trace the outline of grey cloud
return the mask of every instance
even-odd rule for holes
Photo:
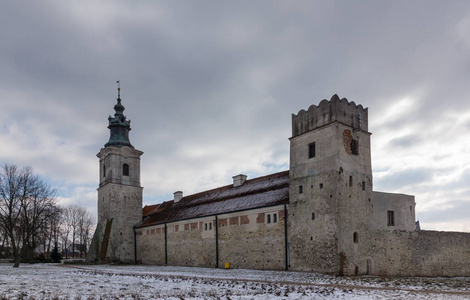
[[[433,175],[433,169],[429,168],[424,168],[410,168],[399,171],[383,177],[379,179],[375,180],[375,186],[380,188],[380,190],[389,191],[394,191],[407,189],[411,186],[418,185],[426,182],[432,179]]]
[[[81,1],[80,6],[70,3],[23,1],[0,3],[0,32],[2,36],[0,51],[0,89],[4,96],[0,113],[2,129],[16,123],[22,135],[28,136],[27,124],[42,124],[44,141],[58,141],[64,144],[55,153],[44,143],[39,143],[34,155],[1,157],[5,161],[14,159],[19,164],[30,164],[51,178],[63,177],[65,182],[84,182],[88,185],[96,184],[96,154],[108,139],[107,120],[116,99],[115,81],[120,79],[125,113],[132,121],[131,142],[145,153],[142,159],[142,177],[153,178],[162,173],[168,177],[184,172],[192,182],[191,187],[224,183],[229,173],[241,167],[237,159],[248,160],[242,165],[254,174],[274,171],[272,165],[284,169],[288,158],[288,138],[290,134],[290,115],[336,93],[369,108],[370,118],[381,119],[380,114],[402,97],[420,95],[416,109],[386,121],[381,128],[370,128],[372,132],[411,129],[413,133],[390,142],[389,156],[395,147],[408,148],[436,138],[436,132],[428,132],[425,137],[415,131],[438,123],[445,112],[469,112],[470,104],[463,96],[468,93],[469,46],[458,31],[470,8],[468,1],[455,1],[450,5],[441,1],[345,2],[320,1],[272,2],[243,1],[233,2],[186,1],[130,2]],[[432,179],[433,170],[410,166],[409,170],[382,179],[375,185],[399,190],[401,186],[426,182]],[[155,201],[161,194],[171,195],[173,185],[163,188],[146,179],[145,191]],[[197,161],[177,155],[187,146],[197,147],[201,154]],[[30,147],[18,138],[8,136],[17,147]],[[247,155],[228,156],[229,151],[238,151]],[[205,174],[202,178],[197,176],[201,168]]]

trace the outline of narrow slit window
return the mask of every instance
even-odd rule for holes
[[[209,223],[209,230],[212,230],[212,223]]]
[[[301,184],[299,187],[299,194],[302,194],[303,192],[303,187]]]
[[[269,213],[267,216],[267,222],[268,224],[271,223],[271,216]]]
[[[358,234],[359,233],[355,232],[353,234],[353,241],[354,243],[358,243]]]
[[[316,149],[315,142],[311,143],[307,146],[309,146],[309,158],[311,158],[315,157],[316,153]]]
[[[311,219],[314,220],[315,218],[315,214],[316,213],[312,212]]]
[[[208,226],[207,223],[205,223],[204,230],[208,230]]]
[[[107,166],[103,165],[103,177],[106,177],[106,167]]]
[[[362,189],[364,192],[365,188],[365,181],[362,181]]]
[[[129,165],[127,164],[123,164],[123,176],[129,176]]]
[[[277,213],[273,214],[273,223],[277,223],[277,214],[275,214]]]
[[[353,176],[351,176],[353,175],[349,176],[349,186],[352,186],[353,184]]]
[[[389,226],[393,226],[395,225],[394,218],[394,211],[387,211],[387,225]]]

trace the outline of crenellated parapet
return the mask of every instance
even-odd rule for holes
[[[297,115],[292,114],[292,137],[297,136],[333,122],[339,122],[350,126],[359,130],[368,131],[368,108],[365,108],[361,105],[357,105],[352,101],[350,102],[345,98],[340,99],[335,93],[329,101],[325,99],[320,102],[319,105],[311,105],[307,111],[301,109]]]

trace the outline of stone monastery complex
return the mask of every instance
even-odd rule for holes
[[[142,207],[142,188],[140,184],[140,157],[143,153],[133,147],[129,140],[130,122],[123,114],[124,107],[118,94],[114,117],[109,116],[110,139],[98,154],[100,169],[98,195],[98,224],[87,259],[90,262],[115,262],[224,268],[229,264],[231,268],[309,271],[343,275],[438,276],[470,276],[470,233],[428,231],[420,230],[415,220],[415,203],[414,196],[373,191],[368,114],[368,109],[336,95],[292,116],[292,135],[290,139],[290,170],[252,179],[242,174],[233,177],[233,184],[187,196],[180,191],[174,193],[174,199],[159,204]]]

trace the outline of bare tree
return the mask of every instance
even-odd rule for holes
[[[35,175],[30,167],[20,169],[14,165],[7,165],[6,163],[0,171],[0,223],[8,238],[12,249],[14,260],[14,267],[18,267],[20,262],[21,256],[24,252],[33,252],[36,243],[35,239],[39,229],[43,224],[44,216],[48,206],[55,205],[54,192],[39,176]]]
[[[68,249],[67,244],[68,246],[70,239],[69,241],[71,230],[71,222],[70,209],[66,208],[65,208],[63,209],[62,210],[61,219],[60,224],[61,222],[60,235],[60,239],[61,239],[64,258],[68,258]]]
[[[22,217],[23,239],[23,247],[25,254],[29,259],[31,263],[34,258],[34,250],[37,246],[40,238],[45,238],[44,234],[40,234],[46,230],[48,215],[51,211],[52,207],[56,206],[55,199],[55,190],[52,189],[36,175],[31,177],[29,188],[29,195],[23,200],[22,207]]]
[[[91,236],[94,223],[94,219],[93,215],[83,208],[79,208],[79,233],[80,249],[80,253],[86,255],[89,244],[91,240]]]
[[[27,182],[32,173],[30,169],[24,169],[20,170],[16,165],[4,165],[0,174],[0,195],[1,199],[0,210],[0,220],[5,231],[10,241],[14,258],[14,267],[18,267],[20,262],[20,253],[22,238],[21,240],[22,233],[20,228],[22,203],[27,194]]]

